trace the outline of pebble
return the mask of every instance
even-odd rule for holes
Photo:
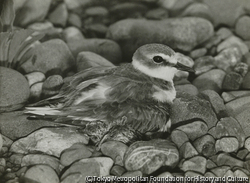
[[[248,149],[244,149],[246,148],[242,149],[238,151],[236,156],[238,156],[236,157],[242,160],[244,160],[248,153],[249,153]],[[245,144],[247,140],[248,139],[246,139]]]
[[[0,81],[1,85],[0,90],[1,95],[0,106],[0,112],[13,111],[21,108],[24,106],[28,99],[30,94],[30,91],[28,82],[24,76],[20,73],[12,69],[4,67],[0,67]]]
[[[248,96],[250,96],[250,91],[248,90],[238,90],[240,91],[235,91],[223,92],[222,95],[223,98],[225,102],[226,103],[233,100],[237,98]],[[225,96],[226,98],[226,94],[231,98],[226,99]],[[224,96],[223,95],[224,92]]]
[[[234,177],[234,173],[230,170],[229,170],[223,175],[226,177]]]
[[[239,167],[243,167],[244,163],[243,161],[235,158],[226,153],[220,153],[217,157],[217,165],[220,166],[226,165],[231,167],[232,168],[236,166]]]
[[[56,74],[64,75],[68,71],[74,67],[75,63],[74,58],[66,43],[60,39],[51,39],[51,40],[44,42],[39,45],[37,45],[26,55],[28,56],[32,54],[33,55],[34,53],[36,60],[34,61],[30,60],[30,59],[21,66],[25,73],[31,73],[29,72],[39,71],[43,73],[47,76],[53,75]]]
[[[101,23],[94,23],[96,24],[91,24],[86,27],[87,34],[90,34],[92,37],[105,38],[105,36],[108,30],[108,27],[105,25]]]
[[[238,170],[234,171],[235,178],[236,177],[240,177],[244,178],[244,180],[249,180],[249,177],[247,174],[240,170]],[[247,178],[248,178],[248,179],[247,179]]]
[[[213,90],[218,93],[221,93],[222,91],[222,85],[224,78],[226,74],[223,70],[219,69],[213,69],[209,71],[200,75],[196,78],[193,80],[192,84],[198,88],[200,92],[201,91],[208,90],[208,89]]]
[[[79,54],[78,53],[82,51],[83,47],[83,46],[85,39],[82,33],[78,28],[71,26],[72,27],[67,27],[62,33],[63,40],[67,43],[68,46],[74,57],[75,57]]]
[[[187,134],[180,130],[174,129],[171,133],[171,139],[177,146],[179,148],[185,143],[189,141],[189,139],[187,135]]]
[[[155,140],[147,141],[138,141],[129,146],[129,147],[125,155],[124,160],[125,167],[128,171],[132,171],[139,170],[144,174],[150,174],[154,172],[162,166],[167,166],[173,168],[176,166],[179,160],[179,154],[178,150],[175,145],[171,142],[167,140],[159,139],[153,139]]]
[[[215,153],[215,141],[214,137],[208,134],[205,135],[195,140],[193,143],[194,146],[198,152],[199,153],[206,157],[210,157],[214,155],[215,155],[216,151]]]
[[[194,147],[190,142],[187,142],[183,144],[179,149],[180,157],[186,159],[188,159],[198,155],[198,153]]]
[[[58,94],[61,88],[64,83],[63,79],[61,75],[51,75],[53,76],[49,76],[44,82],[42,86],[42,96],[45,98],[47,98],[55,95]]]
[[[92,3],[93,5],[93,0],[64,0],[65,5],[66,3],[67,8],[69,11],[80,15],[84,13],[85,9],[91,5]]]
[[[179,166],[180,169],[185,172],[190,171],[194,171],[198,173],[204,174],[206,170],[206,165],[207,161],[206,158],[205,158],[201,156],[197,156],[193,157],[180,163]]]
[[[250,137],[246,138],[244,146],[250,153]]]
[[[207,169],[211,169],[217,167],[217,166],[211,159],[207,159],[207,163],[206,167]]]
[[[65,27],[68,19],[68,13],[67,9],[66,4],[62,3],[58,5],[48,16],[48,20],[54,24],[56,26],[58,26]]]
[[[244,80],[244,78],[248,72],[248,68],[249,66],[245,63],[241,62],[239,63],[234,67],[233,71],[240,74],[243,78]]]
[[[212,24],[208,21],[204,19],[200,18],[192,17],[187,17],[183,18],[177,18],[162,20],[146,20],[128,19],[119,21],[115,23],[110,26],[106,36],[107,38],[115,41],[120,44],[124,56],[126,56],[124,60],[130,60],[135,50],[140,46],[144,44],[155,42],[165,44],[169,46],[174,49],[177,49],[185,51],[191,51],[194,47],[210,38],[214,33]],[[151,28],[154,27],[154,29]]]
[[[46,0],[42,1],[38,0],[26,0],[24,4],[19,7],[17,5],[15,11],[16,12],[15,21],[19,26],[24,27],[30,24],[30,23],[42,21],[44,20],[49,10],[52,0]],[[30,11],[27,11],[28,10]]]
[[[179,123],[184,124],[185,120],[187,125],[191,119],[201,119],[205,122],[204,125],[200,125],[198,126],[203,128],[202,129],[204,134],[206,127],[210,128],[216,124],[217,120],[216,116],[209,102],[196,96],[194,96],[187,94],[183,93],[182,96],[180,96],[174,100],[172,107],[171,114],[171,120],[172,126],[176,125]],[[201,124],[203,122],[199,121],[197,123]]]
[[[78,72],[92,67],[103,66],[114,66],[114,64],[113,64],[109,61],[103,57],[93,52],[87,51],[83,51],[79,53],[77,57],[76,64],[77,70]]]
[[[76,27],[77,28],[81,28],[82,26],[82,24],[80,16],[76,15],[78,14],[73,13],[69,13],[68,18],[68,22],[69,26]]]
[[[24,156],[23,154],[14,154],[10,156],[9,161],[10,163],[18,165],[21,165],[22,161],[22,160]]]
[[[222,89],[227,90],[238,90],[240,87],[243,81],[243,77],[238,73],[234,72],[231,72],[227,73],[223,81],[222,85]]]
[[[27,181],[31,181],[43,183],[58,183],[59,181],[58,175],[56,173],[50,166],[44,165],[35,165],[28,169],[25,174],[23,179]]]
[[[169,17],[169,13],[168,13],[167,9],[163,8],[159,7],[161,8],[157,8],[147,11],[147,12],[145,16],[147,19],[157,20],[166,19]]]
[[[204,175],[204,177],[216,177],[216,175],[211,172],[206,172]]]
[[[125,173],[121,176],[124,177],[142,177],[143,175],[141,171],[130,171]]]
[[[78,161],[78,160],[87,158],[91,157],[92,153],[90,149],[84,144],[73,144],[72,146],[67,149],[65,149],[62,153],[60,157],[60,163],[65,166],[68,166],[74,162]]]
[[[29,101],[34,102],[39,101],[41,98],[43,85],[44,83],[42,82],[37,83],[33,84],[30,88],[30,94]]]
[[[209,52],[207,53],[211,53],[209,54],[213,55],[213,50],[212,49],[216,47],[217,47],[217,46],[221,41],[221,37],[217,36],[219,35],[215,35],[209,39],[204,43],[204,47],[210,50],[208,50]]]
[[[230,166],[224,166],[226,165],[222,166],[219,166],[210,170],[212,173],[216,175],[216,177],[223,177],[224,174],[225,176],[225,174],[229,169],[230,171]]]
[[[110,141],[103,143],[101,146],[101,152],[105,155],[112,158],[114,162],[115,166],[116,165],[124,166],[124,156],[128,148],[128,146],[121,142],[117,141]]]
[[[25,76],[28,81],[30,87],[34,84],[41,82],[42,82],[46,79],[45,75],[41,72],[33,72],[31,73],[25,75]]]
[[[212,69],[215,68],[214,61],[215,63],[215,61],[214,57],[210,56],[205,56],[197,58],[194,62],[194,66],[193,67],[195,71],[196,76],[197,75],[200,75],[207,72]]]
[[[235,117],[240,124],[243,130],[246,135],[250,134],[250,109],[249,107],[247,108],[243,111],[237,114]]]
[[[190,57],[194,59],[198,59],[197,58],[205,56],[207,52],[207,49],[205,48],[199,48],[197,49],[196,49],[190,52]]]
[[[109,12],[105,7],[99,6],[93,6],[95,7],[90,7],[85,10],[85,16],[101,17],[103,17],[108,16]]]
[[[215,34],[219,36],[222,40],[224,40],[233,35],[232,31],[228,28],[224,27],[221,27]]]
[[[232,101],[229,102],[225,105],[229,113],[233,116],[237,115],[238,114],[244,110],[247,108],[245,107],[248,107],[250,103],[250,96],[243,96],[238,98],[237,98]]]
[[[1,150],[3,146],[4,142],[1,134],[0,135],[0,153],[1,151]]]
[[[250,73],[249,71],[243,79],[241,87],[242,89],[246,89],[249,90],[250,88]]]
[[[161,2],[161,6],[164,7],[169,10],[171,16],[177,16],[189,5],[195,2],[193,1],[195,0],[182,0],[174,1],[176,0],[171,1],[167,1],[162,0],[158,2]],[[170,2],[172,2],[172,3],[171,7],[168,6],[166,7],[163,5]]]
[[[234,152],[236,152],[239,148],[239,140],[238,142],[237,138],[233,137],[223,137],[223,138],[216,140],[215,146],[216,152],[220,152],[220,151],[229,153]]]
[[[67,183],[80,182],[78,183],[82,182],[85,182],[85,178],[82,174],[78,173],[73,173],[69,175],[60,181],[62,182],[60,183]]]
[[[58,157],[59,157],[62,151],[68,148],[75,143],[82,143],[87,144],[89,139],[85,135],[78,133],[77,132],[75,128],[65,127],[56,127],[54,128],[43,128],[36,131],[25,137],[18,140],[13,143],[10,149],[11,152],[27,154],[28,153],[37,152],[41,152]]]
[[[164,172],[158,175],[156,176],[159,177],[175,177],[169,172]],[[176,177],[177,177],[177,176],[176,175]]]
[[[245,16],[247,15],[240,17],[237,21],[235,27],[236,34],[240,36],[242,39],[246,40],[250,40],[249,30],[250,28],[250,16]]]
[[[194,96],[198,95],[199,91],[198,90],[194,85],[190,84],[185,84],[181,85],[176,85],[175,88],[177,93],[180,92],[185,92],[191,95],[195,95]]]
[[[123,166],[115,165],[111,168],[110,174],[111,172],[111,175],[119,176],[119,177],[126,172],[126,170]]]

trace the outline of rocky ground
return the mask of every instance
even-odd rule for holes
[[[250,172],[250,74],[248,70],[250,65],[250,4],[248,0],[140,0],[132,1],[98,0],[14,0],[16,15],[15,24],[16,28],[32,29],[46,34],[42,39],[32,44],[32,49],[26,53],[24,57],[27,61],[15,70],[7,67],[0,67],[0,78],[1,82],[0,119],[0,182],[14,183],[19,182],[65,183],[84,182],[86,176],[97,176],[96,179],[89,177],[88,181],[94,180],[108,180],[113,176],[126,178],[139,176],[150,177],[154,180],[160,177],[190,180],[194,177],[206,180],[210,177],[228,177],[228,180],[249,182]],[[175,85],[177,92],[177,96],[172,107],[171,119],[172,123],[171,134],[166,138],[147,141],[138,141],[130,145],[115,141],[104,142],[98,152],[91,143],[89,137],[74,127],[59,127],[49,121],[41,120],[28,120],[26,116],[22,111],[26,101],[33,102],[57,94],[61,87],[68,77],[79,71],[95,66],[104,65],[116,65],[131,61],[131,57],[136,48],[147,43],[160,43],[168,45],[178,52],[182,63],[194,67],[197,73],[189,75],[184,72],[179,72],[175,78]]]

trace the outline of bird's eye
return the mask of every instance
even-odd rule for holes
[[[154,62],[159,63],[161,63],[165,60],[160,56],[154,56],[153,58]]]

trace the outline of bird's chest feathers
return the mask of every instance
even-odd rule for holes
[[[172,87],[168,89],[163,89],[155,85],[153,86],[155,90],[154,90],[153,94],[153,98],[159,101],[160,102],[173,102],[173,101],[176,97],[176,92],[174,88],[175,87]]]

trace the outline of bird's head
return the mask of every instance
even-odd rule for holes
[[[174,76],[178,69],[179,70],[191,72],[195,71],[191,68],[186,66],[178,62],[176,58],[175,53],[171,48],[165,45],[161,44],[147,44],[138,48],[134,54],[132,60],[132,64],[134,68],[140,71],[149,76],[156,78],[162,79],[168,81],[172,81]]]

